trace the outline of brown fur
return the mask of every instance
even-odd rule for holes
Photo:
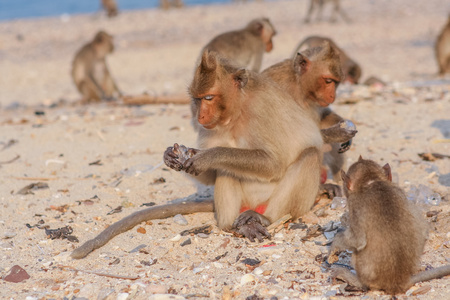
[[[180,8],[184,7],[184,5],[183,0],[160,0],[160,8],[164,10],[168,10],[173,7],[174,8]]]
[[[333,5],[333,10],[329,20],[331,22],[336,22],[337,18],[337,15],[340,14],[343,19],[347,22],[351,21],[346,14],[341,8],[340,4],[340,0],[310,0],[310,5],[306,16],[304,21],[305,23],[309,23],[311,19],[314,10],[318,9],[317,17],[317,21],[321,21],[322,16],[323,6],[327,3],[332,3]]]
[[[116,84],[111,76],[106,63],[106,55],[113,52],[114,48],[113,41],[113,37],[104,31],[99,31],[92,41],[82,47],[76,54],[72,64],[72,77],[77,88],[83,97],[82,102],[88,102],[113,99],[114,94],[116,93],[120,96],[121,94]]]
[[[353,136],[345,136],[341,141],[340,130],[338,135],[331,134],[326,136],[324,130],[336,125],[345,120],[341,117],[326,107],[335,100],[335,92],[338,85],[344,76],[341,69],[338,50],[325,42],[320,47],[312,48],[296,55],[295,59],[288,59],[274,65],[263,71],[263,74],[270,77],[294,98],[297,103],[309,113],[310,117],[314,119],[322,131],[323,136],[330,138],[323,140],[327,143],[347,142]],[[342,154],[338,154],[339,144],[332,144],[333,150],[325,155],[325,160],[329,165],[334,175],[337,175],[345,161]],[[333,79],[332,83],[328,84],[324,83],[324,77]]]
[[[192,175],[203,184],[215,184],[214,201],[218,226],[223,229],[230,228],[237,217],[242,206],[247,206],[252,209],[265,202],[267,206],[264,216],[272,222],[288,213],[297,217],[308,211],[313,204],[319,184],[321,137],[317,126],[307,113],[268,77],[236,67],[213,52],[205,51],[200,64],[196,70],[189,92],[193,98],[194,118],[198,124],[198,145],[200,149],[193,157],[184,162],[179,161],[171,146],[166,150],[165,161],[168,166],[177,170],[183,170]],[[303,130],[292,130],[293,126]]]
[[[262,62],[264,52],[270,52],[273,47],[272,38],[276,33],[275,28],[267,18],[259,18],[253,20],[244,28],[239,30],[227,32],[219,35],[214,38],[203,48],[202,53],[206,50],[214,51],[218,53],[222,56],[232,61],[239,66],[249,69],[256,72],[259,72]]]
[[[439,72],[440,75],[444,75],[446,73],[450,73],[450,14],[448,20],[446,24],[441,31],[437,39],[435,46],[435,51],[437,62],[438,62]]]
[[[334,41],[329,38],[325,37],[315,36],[309,36],[300,43],[296,48],[295,55],[300,52],[309,48],[320,47],[325,40],[333,47],[339,51],[339,55],[341,63],[342,70],[345,76],[345,80],[353,84],[358,84],[361,77],[362,71],[360,66],[345,53],[342,49],[338,47]]]
[[[383,290],[390,294],[404,293],[409,287],[411,276],[417,269],[426,239],[427,226],[419,211],[412,203],[408,201],[403,191],[396,185],[391,182],[391,174],[389,165],[381,167],[373,161],[360,159],[350,167],[347,173],[342,172],[344,184],[344,191],[348,199],[349,219],[349,226],[345,231],[337,234],[331,247],[330,254],[343,249],[353,251],[352,259],[358,281],[365,287]]]
[[[104,9],[107,13],[108,18],[109,17],[112,17],[117,16],[118,12],[118,8],[117,4],[115,0],[102,0],[101,2]]]

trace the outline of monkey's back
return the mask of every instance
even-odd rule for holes
[[[242,67],[251,68],[252,61],[252,57],[256,55],[258,59],[262,59],[262,55],[264,51],[264,44],[260,38],[245,30],[241,30],[237,31],[233,31],[224,33],[219,35],[214,38],[204,47],[203,51],[207,49],[218,53],[222,56],[231,60],[235,63]]]
[[[363,284],[372,288],[381,289],[392,294],[403,292],[408,288],[411,276],[416,270],[424,247],[426,236],[426,227],[425,223],[416,207],[409,203],[404,193],[401,189],[390,182],[384,181],[377,181],[368,185],[361,193],[349,195],[349,203],[360,201],[349,218],[358,218],[358,222],[363,228],[367,243],[365,248],[358,252],[354,253],[354,265],[359,278]]]

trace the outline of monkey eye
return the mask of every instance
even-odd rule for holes
[[[330,84],[337,81],[334,80],[329,78],[325,78],[325,82],[328,84]]]
[[[202,98],[209,101],[212,100],[214,97],[214,95],[208,95]]]

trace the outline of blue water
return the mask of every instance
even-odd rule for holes
[[[0,20],[6,20],[52,16],[58,16],[64,14],[94,13],[100,11],[100,0],[0,0]],[[120,10],[128,10],[159,7],[159,0],[116,0]],[[185,6],[193,5],[223,2],[229,2],[232,0],[184,0]]]

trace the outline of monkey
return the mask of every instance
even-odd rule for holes
[[[222,56],[232,61],[241,67],[249,69],[255,72],[259,72],[261,67],[264,52],[268,52],[272,51],[273,47],[272,37],[276,35],[276,30],[268,18],[257,18],[248,23],[247,26],[242,29],[223,33],[215,37],[202,49],[201,54],[206,50],[210,50],[218,53]]]
[[[115,0],[101,0],[102,5],[107,14],[108,17],[114,17],[118,15],[118,8],[117,4]]]
[[[298,53],[293,59],[287,59],[264,70],[262,73],[268,76],[290,94],[298,105],[308,112],[309,116],[315,120],[317,126],[321,128],[321,133],[325,143],[331,143],[332,150],[324,154],[324,162],[329,166],[335,180],[339,182],[338,174],[345,162],[345,159],[342,153],[348,150],[351,144],[351,140],[357,132],[354,126],[346,126],[350,122],[345,120],[328,107],[335,99],[337,87],[344,77],[340,64],[339,54],[338,50],[325,41],[321,47],[310,48],[302,53]],[[340,187],[336,185],[328,185],[329,194],[339,196],[340,194]]]
[[[351,165],[347,173],[341,172],[344,190],[347,199],[349,215],[347,228],[337,233],[330,248],[329,257],[334,258],[337,251],[352,250],[352,264],[356,271],[356,276],[348,268],[336,267],[332,270],[333,276],[361,289],[379,289],[393,295],[404,292],[417,282],[445,276],[450,274],[450,265],[445,266],[413,275],[417,269],[426,240],[427,232],[427,224],[414,204],[407,199],[403,190],[392,182],[391,168],[388,163],[382,167],[373,161],[364,159],[360,156],[357,162]]]
[[[296,48],[294,56],[299,52],[306,49],[311,48],[318,47],[322,45],[325,40],[333,47],[339,51],[339,55],[341,63],[341,66],[345,76],[344,82],[348,82],[352,84],[358,84],[362,74],[362,70],[360,66],[345,53],[342,49],[338,47],[334,41],[329,38],[325,37],[315,36],[309,36],[302,41]]]
[[[446,73],[450,73],[450,13],[446,24],[441,31],[436,41],[435,48],[435,53],[438,64],[439,70],[439,75],[443,75]]]
[[[164,154],[164,161],[167,166],[178,171],[183,171],[204,185],[214,185],[214,208],[218,227],[227,230],[233,228],[252,241],[256,238],[260,241],[269,235],[264,226],[289,213],[295,218],[307,212],[313,204],[318,191],[321,160],[322,138],[318,127],[313,119],[282,89],[268,77],[235,65],[215,52],[206,50],[203,54],[189,89],[198,126],[198,149],[189,148],[195,154],[186,160],[178,154],[175,147],[168,147]],[[292,130],[293,126],[299,126],[300,130]]]
[[[184,0],[160,0],[160,8],[164,10],[167,10],[171,8],[172,7],[177,8],[181,8],[184,6],[183,1]]]
[[[374,76],[370,76],[370,77],[366,79],[363,83],[364,85],[371,86],[378,86],[383,87],[387,85],[384,81]]]
[[[257,73],[237,67],[215,52],[206,50],[196,71],[189,90],[198,126],[198,144],[200,149],[189,148],[176,144],[166,149],[163,156],[165,164],[176,171],[183,171],[204,184],[215,185],[214,198],[198,198],[194,195],[182,203],[174,203],[145,209],[137,212],[111,225],[97,236],[86,242],[71,253],[71,258],[80,259],[104,245],[115,236],[130,229],[144,221],[197,212],[214,212],[220,229],[235,229],[252,241],[270,236],[265,227],[270,223],[289,213],[295,218],[307,212],[314,203],[319,187],[322,139],[318,126],[291,97],[269,78]],[[301,130],[292,130],[293,125],[300,126]]]
[[[352,22],[346,14],[341,8],[340,4],[340,0],[310,0],[310,5],[307,14],[305,18],[304,23],[309,23],[312,15],[313,11],[318,7],[317,21],[321,21],[322,16],[322,12],[324,4],[329,3],[333,3],[334,5],[332,14],[329,20],[329,22],[336,22],[337,19],[337,15],[340,13],[343,19],[348,23]]]
[[[115,93],[122,97],[122,94],[111,76],[106,63],[106,55],[113,52],[114,48],[113,41],[113,37],[104,31],[99,31],[92,41],[82,47],[76,54],[72,64],[72,78],[77,88],[82,95],[82,102],[86,103],[103,100],[112,100]]]

